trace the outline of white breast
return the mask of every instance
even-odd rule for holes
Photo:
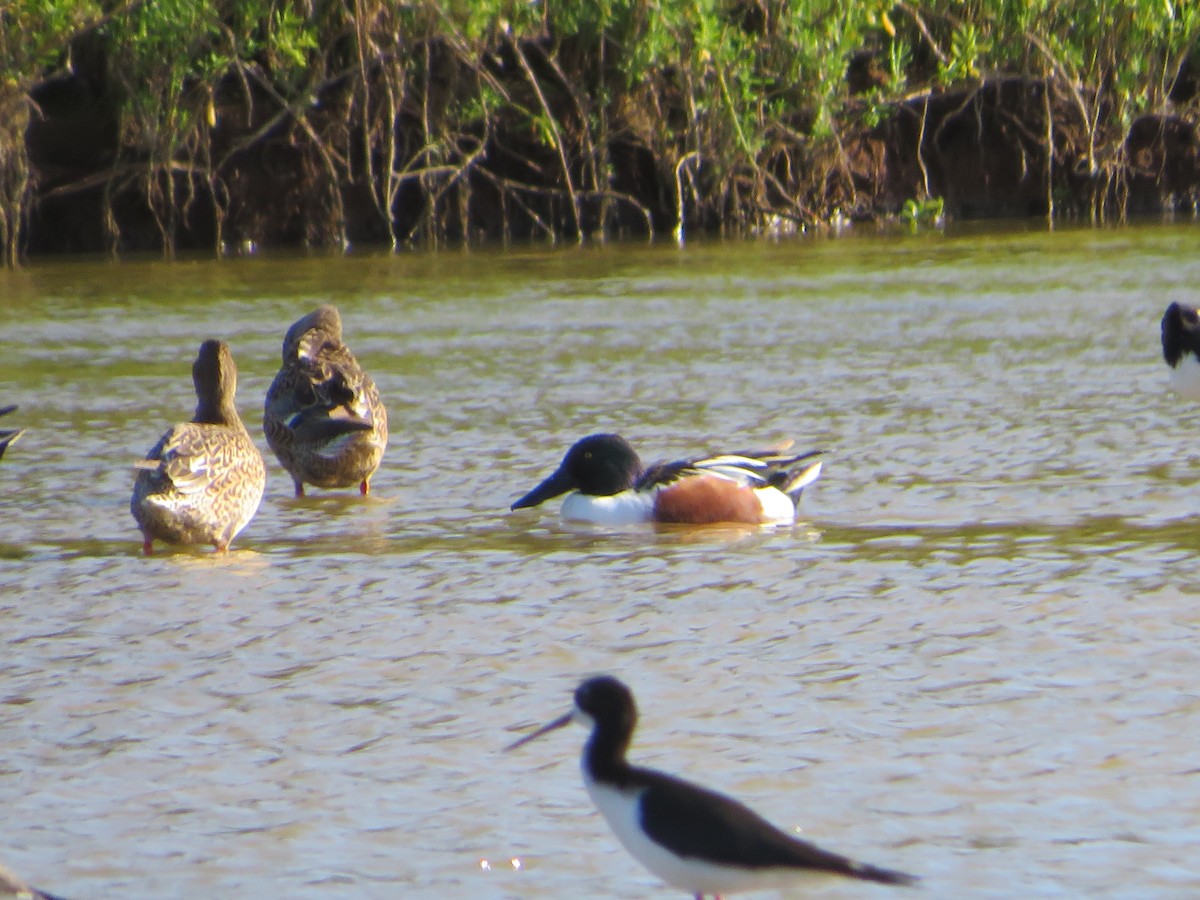
[[[1200,362],[1194,353],[1189,352],[1184,355],[1176,366],[1170,369],[1170,386],[1181,398],[1191,401],[1200,402]]]
[[[562,518],[569,521],[585,522],[605,526],[616,527],[652,521],[654,500],[652,494],[632,491],[625,491],[619,494],[601,497],[572,492],[565,498],[561,510]]]

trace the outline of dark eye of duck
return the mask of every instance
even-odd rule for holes
[[[1189,323],[1197,323],[1200,319],[1200,311],[1193,309],[1187,309],[1184,311],[1183,318]]]

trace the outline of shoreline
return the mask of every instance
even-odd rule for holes
[[[982,77],[985,52],[961,50],[966,27],[938,11],[898,4],[892,16],[857,23],[831,52],[789,45],[809,24],[798,14],[755,17],[765,4],[737,4],[720,15],[718,36],[705,38],[704,21],[628,22],[638,4],[621,5],[600,24],[542,18],[457,22],[436,3],[420,4],[410,19],[359,21],[274,20],[261,41],[236,44],[202,66],[228,22],[212,19],[212,33],[188,34],[180,58],[145,58],[147,37],[132,41],[121,27],[167,27],[134,1],[121,18],[80,28],[49,64],[0,89],[0,110],[11,112],[0,142],[0,259],[10,263],[64,253],[219,252],[221,247],[295,248],[435,246],[516,240],[799,233],[840,229],[845,223],[932,225],[950,221],[1026,219],[1104,223],[1141,215],[1195,214],[1200,207],[1200,137],[1192,51],[1162,54],[1160,85],[1144,84],[1145,97],[1121,99],[1103,79],[1092,89],[1031,36],[1042,73]],[[346,24],[360,25],[351,55],[342,44]],[[638,40],[658,55],[637,62]]]

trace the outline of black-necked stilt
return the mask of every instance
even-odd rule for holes
[[[24,429],[12,429],[10,430],[0,430],[0,457],[2,457],[6,449],[22,435]],[[10,406],[0,407],[0,417],[17,410],[17,405],[8,405]]]
[[[1182,398],[1200,402],[1200,312],[1196,308],[1172,302],[1162,318],[1161,335],[1164,358],[1170,368],[1170,385]]]
[[[908,885],[918,880],[916,876],[863,863],[825,850],[783,832],[734,799],[663,773],[630,765],[625,758],[637,721],[637,707],[630,689],[616,678],[604,676],[586,680],[575,690],[573,710],[505,748],[511,750],[576,720],[592,729],[582,755],[583,780],[591,798],[625,848],[657,877],[697,897],[786,886],[805,876],[834,875],[887,884]]]

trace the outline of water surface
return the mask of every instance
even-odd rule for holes
[[[1169,299],[1194,300],[1200,273],[1194,224],[1093,231],[983,233],[757,244],[649,245],[212,261],[44,262],[0,276],[0,403],[21,403],[12,423],[30,429],[0,463],[0,858],[35,882],[72,897],[673,897],[618,847],[578,781],[578,728],[502,755],[517,734],[564,711],[581,676],[611,671],[634,687],[644,714],[633,757],[739,795],[775,822],[843,852],[924,875],[926,897],[1193,897],[1200,891],[1200,779],[1196,767],[1199,463],[1190,449],[1200,413],[1167,393],[1157,323]],[[239,406],[261,446],[261,404],[288,324],[326,300],[341,307],[348,342],[377,379],[392,414],[392,442],[370,498],[324,491],[299,501],[272,456],[264,505],[228,555],[186,550],[144,558],[128,507],[133,462],[194,405],[189,366],[203,338],[228,339],[240,367]],[[625,433],[649,460],[790,438],[829,451],[824,478],[803,500],[803,522],[793,529],[601,532],[559,524],[554,508],[510,514],[506,507],[550,470],[573,439],[600,429]],[[833,884],[816,892],[827,897],[891,896],[879,887]]]

